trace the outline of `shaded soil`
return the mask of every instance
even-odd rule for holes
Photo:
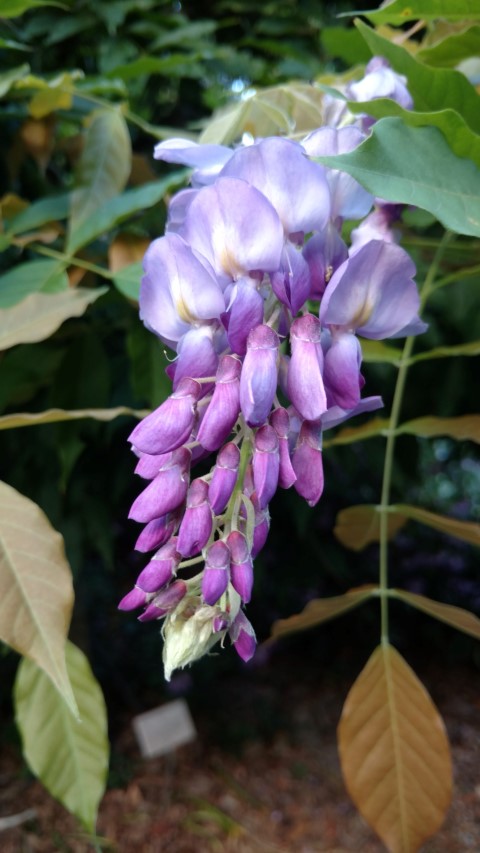
[[[287,679],[269,666],[267,679],[261,669],[239,686],[238,680],[222,682],[222,694],[227,698],[219,713],[201,704],[193,712],[199,735],[197,741],[164,758],[141,760],[129,721],[124,721],[114,742],[111,783],[100,808],[98,831],[103,848],[120,853],[274,853],[312,853],[319,850],[334,853],[379,853],[385,849],[355,810],[343,786],[335,742],[335,732],[342,705],[353,678],[325,675],[320,685],[309,679]],[[445,721],[451,742],[455,777],[453,802],[441,831],[421,848],[426,853],[457,853],[480,850],[480,692],[478,672],[467,669],[445,671],[428,667],[427,672],[417,671],[431,693]],[[9,746],[0,763],[0,815],[7,816],[34,808],[36,816],[16,827],[0,832],[1,853],[84,853],[93,849],[73,818],[26,772],[17,750]],[[237,713],[243,722],[243,735],[235,745],[221,748],[225,733]],[[245,733],[258,708],[268,722],[250,738]],[[267,707],[272,721],[269,732]]]

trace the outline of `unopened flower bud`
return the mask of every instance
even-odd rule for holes
[[[288,489],[294,484],[296,477],[291,461],[289,449],[290,418],[288,412],[285,408],[280,407],[274,410],[270,416],[270,424],[274,428],[278,438],[279,444],[279,460],[280,460],[278,484],[281,488]]]
[[[210,605],[215,604],[223,594],[227,588],[229,580],[230,560],[230,550],[224,541],[219,540],[211,544],[207,551],[205,559],[205,567],[202,579],[202,593],[204,601]]]
[[[185,448],[181,448],[173,454],[168,463],[162,467],[155,478],[135,500],[129,514],[129,518],[142,522],[149,522],[176,509],[185,499],[188,487],[188,475],[191,453]]]
[[[138,538],[135,546],[135,550],[145,553],[160,547],[168,541],[175,531],[178,521],[179,511],[174,511],[161,516],[148,522]]]
[[[229,442],[219,451],[213,473],[209,488],[209,501],[214,515],[218,515],[224,511],[233,492],[237,477],[240,458],[240,452],[237,446],[233,442]]]
[[[146,608],[143,614],[137,618],[142,622],[150,621],[161,618],[178,606],[178,605],[185,595],[187,591],[187,584],[181,580],[176,580],[158,594]]]
[[[318,420],[327,408],[327,401],[322,377],[323,361],[323,355],[320,342],[321,338],[321,327],[319,319],[309,313],[296,319],[293,323],[290,330],[291,356],[288,373],[287,385],[288,397],[303,419],[314,421]]]
[[[118,606],[118,609],[124,611],[129,611],[145,605],[150,597],[145,592],[136,585],[127,595],[123,597]]]
[[[321,426],[304,422],[300,431],[297,445],[292,458],[292,462],[297,478],[293,488],[308,502],[309,506],[314,506],[318,501],[323,493],[324,481],[321,445],[322,439]]]
[[[252,464],[254,483],[260,508],[265,508],[275,493],[278,485],[279,471],[279,443],[277,435],[273,427],[268,424],[257,430],[255,437],[253,460]]]
[[[200,552],[206,544],[212,531],[213,522],[211,509],[208,499],[208,485],[205,480],[198,478],[193,480],[188,491],[186,509],[179,528],[178,539],[178,551],[185,557],[190,557]]]
[[[244,613],[240,610],[237,615],[232,626],[229,631],[231,639],[236,651],[244,662],[249,661],[254,655],[256,647],[256,639],[254,629]]]
[[[230,550],[231,555],[230,572],[231,583],[240,596],[243,602],[246,603],[250,602],[253,584],[253,564],[246,537],[244,534],[238,531],[231,531],[227,538],[227,544]]]
[[[179,447],[187,441],[194,425],[196,405],[202,390],[200,383],[188,378],[181,380],[175,392],[157,409],[141,421],[135,428],[129,438],[132,444],[142,452],[155,455],[164,454]]]
[[[259,325],[250,332],[247,343],[247,352],[243,364],[240,382],[240,399],[241,409],[247,423],[251,426],[261,426],[267,419],[271,409],[277,386],[277,360],[279,344],[279,339],[277,333],[267,325]]]
[[[172,537],[172,539],[159,549],[152,559],[140,574],[137,580],[137,586],[141,589],[148,593],[156,592],[172,580],[181,558],[181,554],[177,551],[177,537]]]
[[[241,362],[235,356],[227,355],[221,359],[217,373],[215,389],[210,402],[200,425],[196,438],[204,448],[211,451],[219,448],[229,435],[238,417],[240,410],[239,383],[241,368]]]

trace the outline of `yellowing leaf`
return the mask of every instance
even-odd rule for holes
[[[6,484],[0,481],[0,639],[41,667],[74,710],[75,704],[65,665],[65,644],[73,603],[73,589],[70,569],[65,556],[62,537],[51,526],[47,518],[37,505]]]
[[[455,537],[472,544],[480,546],[480,524],[473,522],[464,521],[449,517],[437,514],[422,508],[403,504],[394,506],[395,512],[407,518],[420,522],[441,532]]]
[[[315,599],[309,602],[301,613],[284,619],[278,620],[273,624],[271,632],[271,639],[276,639],[283,636],[313,627],[341,615],[369,599],[376,588],[373,584],[351,589],[343,595],[322,599]]]
[[[142,418],[148,414],[148,410],[136,410],[126,407],[116,407],[107,409],[66,410],[62,409],[51,409],[36,413],[16,413],[3,416],[0,417],[0,430],[41,424],[58,422],[88,418],[92,418],[101,421],[109,421],[124,415]]]
[[[375,505],[357,505],[342,510],[337,516],[334,534],[344,546],[359,552],[369,544],[379,541],[380,535],[380,513]],[[406,521],[406,516],[399,511],[389,512],[387,520],[388,524],[388,539],[393,538]]]
[[[341,445],[353,443],[357,441],[380,436],[386,436],[386,432],[389,427],[389,419],[376,417],[361,426],[351,427],[347,427],[339,431],[332,439],[328,439],[324,441],[324,448],[335,445]]]
[[[470,612],[461,608],[436,601],[421,595],[409,592],[399,589],[390,590],[390,595],[395,598],[401,599],[408,604],[453,627],[480,640],[480,620],[477,616]]]
[[[101,690],[92,673],[88,661],[81,651],[69,642],[66,649],[67,666],[81,719],[75,719],[69,711],[61,697],[41,670],[28,660],[22,661],[18,671],[14,691],[17,723],[22,737],[24,756],[31,769],[52,795],[56,798],[80,820],[90,832],[94,831],[98,805],[105,789],[108,760],[107,720],[105,704]]]
[[[385,644],[375,650],[348,694],[338,729],[340,760],[347,789],[358,809],[384,842],[391,853],[416,853],[427,838],[436,832],[442,823],[451,798],[451,762],[448,742],[442,719],[425,689],[409,666],[393,647]]]
[[[452,418],[441,418],[430,416],[418,418],[404,423],[397,430],[398,434],[406,433],[423,437],[432,437],[445,435],[458,440],[471,440],[480,444],[480,415],[471,414]]]
[[[480,354],[480,341],[474,341],[469,343],[452,346],[444,346],[438,347],[423,353],[419,353],[413,356],[408,360],[408,364],[414,364],[418,362],[439,358],[465,356],[475,356]]]
[[[29,295],[19,303],[10,308],[0,310],[0,351],[18,344],[35,342],[49,337],[68,318],[82,315],[88,306],[106,292],[107,288],[101,287],[93,290],[76,288],[52,294],[38,293]]]
[[[361,339],[361,344],[363,360],[368,363],[384,363],[384,362],[398,366],[400,362],[402,354],[402,350],[393,347],[386,344],[381,341]]]
[[[127,125],[123,116],[119,110],[112,109],[99,111],[95,114],[86,134],[85,144],[78,164],[77,175],[77,187],[73,192],[67,251],[74,253],[77,247],[76,233],[82,223],[84,223],[109,199],[121,192],[127,182],[131,168],[131,143]]]

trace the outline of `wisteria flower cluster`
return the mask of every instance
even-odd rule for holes
[[[140,621],[163,619],[165,678],[229,637],[242,660],[251,659],[256,643],[254,630],[243,610],[253,594],[254,560],[266,541],[270,523],[269,505],[278,488],[293,488],[313,507],[323,492],[322,433],[356,414],[382,406],[379,396],[362,397],[361,348],[357,335],[376,340],[419,333],[426,328],[418,316],[419,300],[411,258],[397,245],[389,224],[389,209],[375,200],[347,174],[322,167],[316,157],[353,150],[365,137],[365,117],[344,126],[323,126],[299,142],[273,136],[235,147],[200,145],[175,138],[156,146],[156,158],[192,166],[191,188],[180,191],[170,202],[166,234],[153,242],[145,255],[139,314],[147,327],[177,353],[167,370],[174,386],[170,398],[135,427],[129,439],[138,458],[136,473],[149,482],[133,504],[129,517],[145,525],[135,549],[153,555],[120,605],[123,611],[143,607]],[[377,58],[349,96],[361,98],[388,95],[406,104],[409,96],[402,79]],[[353,232],[350,248],[341,237],[344,219],[363,220]],[[195,475],[195,464],[207,459],[200,469],[208,472]]]

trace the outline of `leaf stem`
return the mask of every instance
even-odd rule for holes
[[[114,274],[108,269],[92,263],[50,248],[39,244],[31,243],[28,248],[33,251],[41,255],[55,259],[61,262],[66,266],[77,266],[107,279],[111,280]]]
[[[380,602],[381,614],[381,642],[383,646],[389,643],[388,584],[388,518],[395,446],[400,413],[409,365],[415,339],[412,335],[406,339],[400,360],[389,422],[385,453],[380,505],[376,508],[380,515],[380,534],[379,575]],[[421,293],[419,308],[423,309],[429,296],[434,288],[434,283],[443,254],[452,235],[446,231],[436,252],[428,272]]]

